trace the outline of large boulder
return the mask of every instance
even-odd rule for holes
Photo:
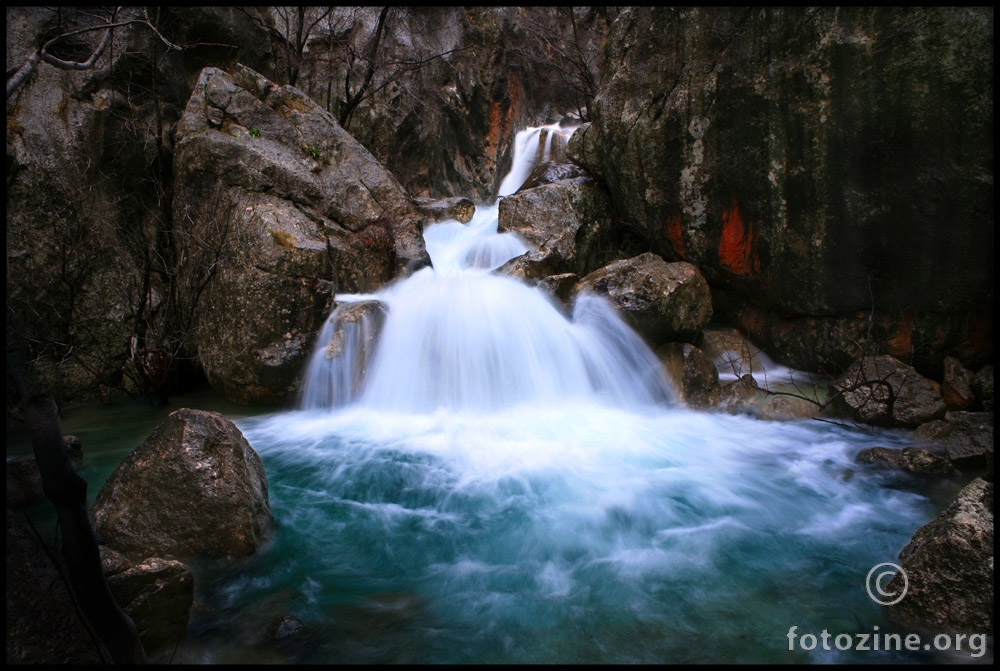
[[[92,508],[95,529],[102,544],[138,562],[150,557],[187,557],[210,558],[239,557],[253,554],[268,536],[272,522],[269,505],[266,478],[261,460],[235,425],[221,414],[190,409],[181,409],[171,414],[143,443],[127,456],[102,487]]]
[[[692,341],[712,316],[711,294],[705,279],[693,265],[685,262],[668,263],[654,253],[645,253],[633,258],[617,261],[591,273],[582,279],[577,286],[577,293],[590,292],[605,296],[618,308],[625,318],[653,348],[668,341]]]
[[[968,462],[980,464],[986,464],[988,455],[992,455],[994,448],[994,441],[993,412],[966,412],[954,411],[947,414],[949,428],[943,439],[945,451],[949,459],[961,463]]]
[[[952,354],[974,369],[991,359],[993,274],[993,160],[992,133],[993,14],[990,8],[821,7],[636,7],[621,10],[611,28],[600,87],[591,107],[592,126],[571,139],[570,156],[602,175],[623,221],[644,235],[653,251],[668,259],[696,264],[718,293],[717,316],[746,329],[753,340],[795,368],[837,372],[859,354],[859,336],[877,337],[888,353],[909,358],[926,374],[938,375],[943,355]]]
[[[236,402],[282,402],[298,395],[301,369],[308,355],[307,343],[330,311],[334,292],[370,291],[405,272],[429,263],[421,233],[423,219],[394,178],[320,106],[294,87],[280,86],[247,68],[237,67],[232,75],[215,68],[205,68],[177,128],[175,160],[175,219],[184,225],[185,239],[206,240],[221,247],[223,235],[233,241],[210,276],[201,264],[190,264],[180,279],[198,290],[199,303],[191,307],[197,323],[193,338],[198,358],[212,384]]]
[[[964,488],[953,503],[934,520],[918,530],[899,556],[908,584],[905,597],[890,607],[890,617],[908,626],[924,628],[939,632],[959,631],[971,633],[991,633],[993,629],[994,591],[993,520],[993,484],[977,478]],[[888,585],[887,592],[897,593],[903,589],[903,579],[898,573]]]
[[[890,356],[870,356],[856,360],[833,384],[841,393],[840,398],[850,407],[858,420],[871,424],[913,427],[944,417],[947,409],[937,386],[922,376],[912,367]]]

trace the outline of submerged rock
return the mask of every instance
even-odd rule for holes
[[[952,473],[954,469],[950,461],[920,448],[913,448],[893,449],[882,447],[865,448],[854,457],[858,463],[912,473],[940,475],[946,475]]]
[[[974,633],[992,632],[994,603],[993,510],[993,484],[978,478],[964,488],[953,503],[934,520],[918,530],[910,542],[900,553],[899,558],[908,580],[907,596],[889,608],[892,618],[908,626],[927,628],[939,632],[955,630]],[[904,584],[898,573],[888,585],[887,592],[899,592]]]
[[[181,409],[171,414],[144,442],[126,457],[100,490],[92,510],[96,530],[101,543],[138,562],[152,556],[216,558],[247,556],[253,554],[267,537],[272,523],[268,499],[267,482],[261,460],[234,424],[219,413]]]

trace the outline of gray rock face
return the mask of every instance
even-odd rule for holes
[[[600,88],[591,108],[592,126],[571,139],[570,155],[603,176],[622,219],[644,235],[654,251],[669,260],[686,260],[698,266],[712,285],[745,299],[724,315],[734,325],[740,323],[759,344],[789,365],[806,370],[855,356],[850,338],[836,339],[827,332],[876,307],[875,322],[889,353],[901,358],[915,350],[919,369],[939,371],[942,355],[963,353],[963,364],[974,368],[989,360],[993,281],[992,240],[992,145],[981,140],[992,136],[992,11],[988,9],[867,7],[863,8],[638,8],[623,8],[611,28]]]
[[[888,356],[874,356],[856,360],[833,385],[844,393],[840,396],[856,414],[857,419],[866,423],[912,427],[943,417],[946,411],[946,406],[938,390],[933,383],[920,375],[914,368]]]
[[[671,340],[692,340],[712,317],[712,306],[709,288],[703,276],[693,265],[684,262],[668,263],[655,254],[646,253],[636,257],[612,263],[584,277],[577,286],[577,293],[589,291],[609,298],[639,333],[654,347]]]
[[[936,632],[959,631],[974,633],[992,632],[994,603],[993,512],[993,484],[977,478],[964,488],[953,503],[934,520],[917,531],[910,542],[900,553],[899,558],[908,578],[908,589],[905,597],[890,608],[890,616],[909,626],[927,628]],[[902,589],[902,578],[897,574],[888,585],[887,591],[896,592]]]
[[[102,488],[92,509],[96,530],[101,543],[135,561],[151,557],[197,557],[208,558],[239,557],[253,554],[268,535],[271,523],[266,477],[260,459],[233,423],[218,413],[181,409],[171,414],[142,444],[126,457]]]

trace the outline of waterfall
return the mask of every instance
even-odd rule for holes
[[[530,247],[516,235],[498,233],[498,203],[479,207],[470,223],[444,222],[426,227],[424,240],[433,264],[370,295],[340,295],[307,367],[301,409],[237,421],[265,465],[276,534],[252,561],[201,588],[212,622],[190,627],[183,661],[239,662],[226,648],[245,646],[244,660],[259,661],[262,648],[246,636],[293,615],[307,632],[274,644],[267,659],[297,663],[734,663],[892,663],[929,660],[909,651],[857,652],[818,647],[790,652],[785,634],[794,625],[804,634],[887,631],[893,626],[868,596],[864,577],[876,564],[895,560],[914,532],[937,512],[919,485],[875,473],[854,461],[863,447],[912,445],[908,433],[884,430],[875,436],[820,421],[773,422],[685,408],[676,403],[654,355],[604,299],[584,294],[569,308],[524,283],[493,271]],[[521,132],[500,195],[515,193],[567,130],[549,127]]]
[[[530,247],[514,233],[498,233],[498,204],[480,207],[467,225],[451,220],[426,227],[425,243],[433,264],[371,296],[385,307],[384,321],[339,304],[324,327],[305,375],[302,408],[338,408],[353,403],[383,411],[424,413],[442,409],[488,413],[521,404],[556,404],[568,400],[587,400],[622,408],[668,403],[674,396],[653,353],[602,297],[580,296],[570,315],[544,293],[515,279],[491,272]],[[534,167],[548,160],[556,134],[566,139],[573,131],[553,125],[523,131],[517,135],[512,168],[500,187],[501,196],[516,192]]]

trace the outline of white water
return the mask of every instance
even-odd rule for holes
[[[320,337],[301,411],[242,421],[239,426],[265,460],[278,530],[271,551],[260,556],[261,571],[219,590],[224,608],[255,610],[265,600],[301,619],[323,642],[297,662],[732,662],[897,661],[894,656],[788,651],[784,635],[793,624],[802,632],[869,632],[874,625],[889,626],[865,593],[864,576],[875,563],[894,560],[913,532],[935,513],[925,496],[884,487],[852,462],[863,446],[906,444],[901,434],[867,436],[811,422],[772,423],[678,408],[653,355],[604,300],[582,296],[569,314],[537,290],[490,271],[527,248],[515,235],[497,235],[497,206],[481,207],[468,225],[450,222],[428,227],[424,236],[434,265],[375,294],[340,300],[379,299],[387,308],[387,319],[368,355],[326,358],[332,327]],[[518,136],[517,161],[501,191],[514,192],[527,175],[531,130]],[[362,319],[342,324],[344,352],[370,341],[372,324]]]

